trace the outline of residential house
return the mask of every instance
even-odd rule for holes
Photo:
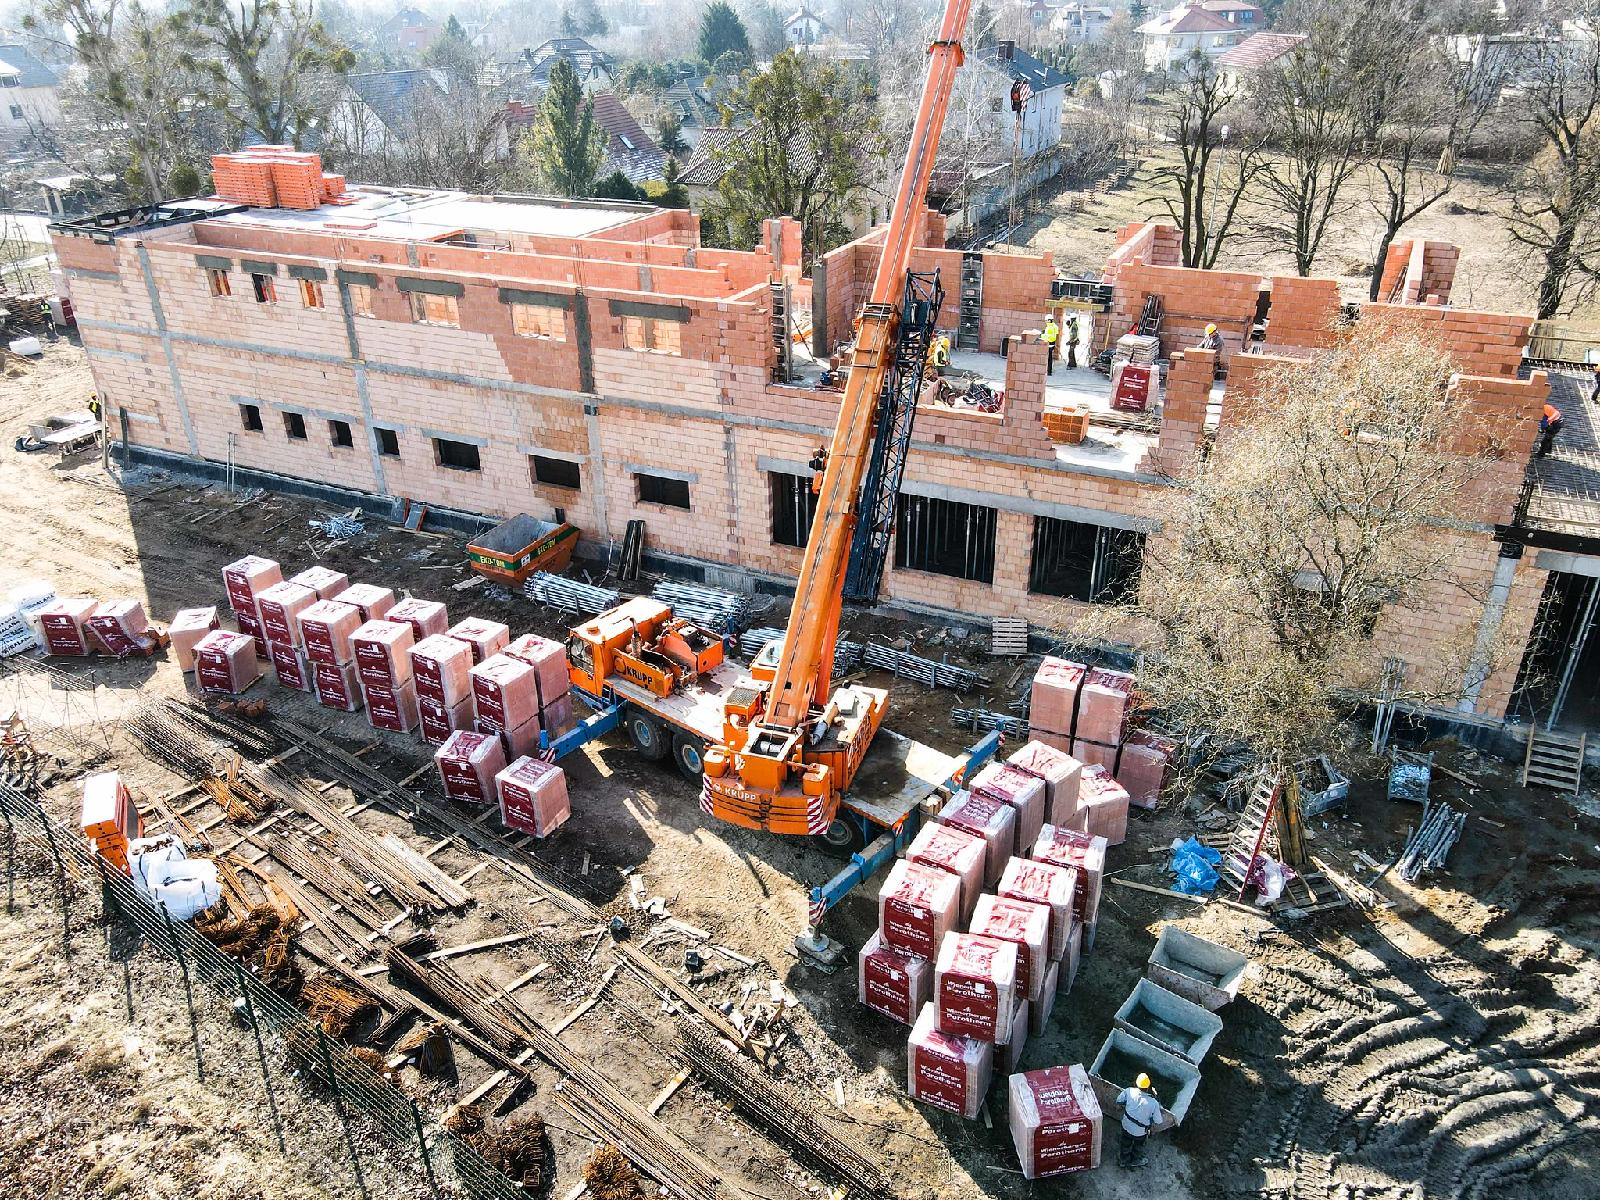
[[[1219,76],[1229,89],[1237,92],[1248,90],[1259,73],[1283,61],[1306,39],[1306,35],[1262,31],[1254,34],[1215,59]]]
[[[620,171],[635,184],[662,177],[666,155],[617,96],[609,92],[600,92],[593,96],[594,119],[606,138],[606,162],[601,172]]]
[[[359,155],[404,145],[415,134],[420,113],[425,114],[430,106],[444,100],[448,94],[448,81],[443,73],[435,70],[407,70],[348,74],[343,78],[344,90],[329,112],[327,141]]]
[[[1264,10],[1247,0],[1201,0],[1201,7],[1248,32],[1252,32],[1264,28],[1266,21]]]
[[[802,6],[784,20],[784,30],[786,43],[791,46],[816,46],[831,35],[831,29],[825,21],[807,8]]]
[[[581,37],[561,37],[547,40],[531,50],[524,50],[521,56],[528,65],[530,81],[541,90],[548,85],[549,73],[558,59],[564,59],[573,67],[580,83],[586,91],[591,93],[609,89],[616,74],[616,65],[611,56],[598,49]]]
[[[0,45],[0,145],[13,145],[25,140],[35,129],[59,123],[58,74],[20,44]]]
[[[1230,9],[1231,15],[1211,11],[1211,4],[1233,4],[1237,0],[1208,0],[1204,3],[1182,4],[1146,22],[1139,27],[1144,43],[1146,69],[1153,71],[1171,70],[1192,54],[1199,52],[1214,59],[1245,40],[1254,23],[1238,19],[1244,14]]]
[[[1017,47],[1013,41],[1003,40],[978,50],[975,56],[977,63],[1012,83],[1026,85],[1027,100],[1017,119],[1019,127],[1018,148],[1021,155],[1027,158],[1051,149],[1060,143],[1064,105],[1069,80],[1066,75]],[[1010,88],[1002,83],[996,87],[1004,105],[1009,105]]]
[[[1069,3],[1056,8],[1049,24],[1051,32],[1069,44],[1088,44],[1100,40],[1114,15],[1114,10],[1108,7],[1095,6],[1078,3]]]
[[[678,116],[680,123],[680,137],[692,148],[697,147],[707,127],[718,124],[716,107],[707,93],[696,79],[683,79],[674,84],[663,93],[663,103]]]
[[[444,27],[418,8],[410,7],[400,11],[379,26],[375,37],[381,47],[403,53],[415,53],[427,49],[442,33]]]

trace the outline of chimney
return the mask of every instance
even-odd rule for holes
[[[1015,40],[1002,40],[997,43],[997,59],[1002,62],[1010,62],[1014,56]]]

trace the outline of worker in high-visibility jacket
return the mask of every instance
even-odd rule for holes
[[[934,338],[929,350],[929,361],[934,370],[936,376],[943,377],[949,364],[950,356],[950,339],[943,334]]]
[[[1563,426],[1563,415],[1560,409],[1547,402],[1543,407],[1543,413],[1539,427],[1541,441],[1535,457],[1543,458],[1548,455],[1558,434]]]
[[[1125,1168],[1143,1166],[1146,1160],[1146,1139],[1152,1129],[1161,1119],[1161,1106],[1154,1093],[1149,1076],[1142,1072],[1137,1078],[1133,1087],[1123,1089],[1115,1099],[1123,1111],[1121,1119],[1122,1136],[1119,1148],[1119,1165]]]
[[[1053,374],[1053,366],[1056,355],[1056,349],[1060,334],[1060,329],[1053,314],[1048,317],[1040,339],[1047,345],[1047,374]]]

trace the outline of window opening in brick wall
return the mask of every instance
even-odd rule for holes
[[[471,443],[435,438],[434,442],[436,461],[439,466],[447,469],[467,471],[477,471],[481,470],[479,448]]]
[[[24,120],[24,112],[22,106],[13,104],[9,106],[12,120],[16,121],[20,121]]]
[[[259,273],[251,273],[253,296],[258,303],[274,303],[276,299],[274,282],[271,276]]]
[[[417,323],[451,327],[459,327],[459,315],[456,297],[422,292],[410,292],[413,320]]]
[[[680,322],[647,317],[628,316],[623,318],[625,343],[629,349],[681,356]]]
[[[925,571],[988,584],[992,583],[995,555],[997,514],[994,508],[903,494],[897,497],[895,553],[895,568]]]
[[[383,427],[375,427],[376,440],[379,454],[386,457],[399,457],[400,453],[397,430]]]
[[[566,341],[565,311],[555,306],[517,303],[510,304],[513,331],[517,336],[543,338],[558,341]]]
[[[347,284],[350,300],[351,310],[356,315],[370,317],[374,316],[372,303],[373,289],[367,285],[355,284]]]
[[[769,481],[771,505],[771,535],[773,544],[794,547],[805,547],[816,512],[818,497],[812,490],[810,477],[778,472],[769,472]]]
[[[353,447],[353,435],[351,425],[346,421],[334,419],[329,419],[330,436],[332,444],[337,447]]]
[[[241,403],[239,407],[241,416],[242,426],[246,431],[259,432],[264,429],[260,407],[258,405]]]
[[[641,473],[635,475],[637,489],[637,497],[640,503],[653,503],[686,509],[691,509],[690,488],[688,481]]]
[[[320,283],[312,280],[298,280],[303,308],[320,309],[324,307],[322,288]]]
[[[296,412],[286,411],[282,414],[287,437],[294,440],[304,440],[308,437],[303,414]]]
[[[530,455],[533,483],[580,490],[580,467],[576,462],[539,455]]]
[[[228,272],[222,269],[208,268],[206,271],[210,295],[214,297],[227,297],[231,295],[231,285]]]
[[[1137,590],[1146,534],[1137,531],[1113,528],[1082,522],[1040,516],[1035,518],[1029,588],[1030,593],[1062,597],[1095,603],[1118,603],[1131,599]]]

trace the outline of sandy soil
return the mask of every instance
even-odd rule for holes
[[[1171,920],[1247,952],[1257,963],[1208,1061],[1189,1121],[1156,1145],[1141,1175],[1106,1167],[1059,1190],[1090,1198],[1264,1196],[1344,1200],[1446,1196],[1571,1200],[1591,1196],[1600,1118],[1594,857],[1598,823],[1552,795],[1512,788],[1504,766],[1456,755],[1448,761],[1485,783],[1476,792],[1446,781],[1438,789],[1475,816],[1447,874],[1418,889],[1389,879],[1378,886],[1394,906],[1373,917],[1345,909],[1284,928],[1219,904],[1202,908],[1108,885],[1097,944],[1045,1035],[1028,1046],[1025,1067],[1092,1060],[1164,923]],[[999,1092],[991,1100],[992,1128],[919,1108],[904,1097],[904,1030],[855,1004],[853,970],[823,976],[800,966],[790,951],[809,889],[836,866],[810,847],[707,823],[687,782],[607,741],[568,761],[575,819],[534,851],[570,891],[649,930],[624,901],[630,871],[678,917],[758,962],[694,985],[713,1004],[780,980],[798,997],[776,1071],[830,1108],[837,1079],[845,1099],[840,1125],[879,1157],[895,1197],[1032,1196],[1016,1169]],[[453,616],[494,615],[521,629],[555,634],[560,623],[517,597],[449,588],[465,575],[458,540],[384,529],[332,549],[306,538],[316,506],[275,496],[246,500],[144,471],[119,483],[93,462],[60,463],[8,450],[28,419],[79,402],[90,386],[80,353],[64,347],[0,392],[5,467],[0,477],[0,590],[27,575],[50,575],[63,590],[143,596],[158,619],[187,604],[223,602],[219,567],[249,549],[298,565],[315,557],[359,576],[448,600]],[[516,994],[527,1009],[553,1025],[593,994],[611,954],[591,924],[552,915],[519,880],[491,866],[471,879],[476,905],[431,927],[441,946],[522,930],[528,941],[455,960],[461,971],[506,985],[542,960],[553,968]],[[0,701],[82,728],[80,743],[115,762],[143,795],[166,795],[187,783],[144,758],[128,736],[99,730],[143,696],[184,690],[175,666],[163,660],[72,665],[97,685],[92,693],[62,693],[0,673]],[[605,1068],[629,1096],[646,1104],[679,1069],[673,1021],[656,996],[623,971],[561,1038]],[[731,1184],[772,1200],[826,1190],[777,1143],[754,1131],[721,1099],[691,1081],[661,1108],[660,1118],[719,1164]],[[0,988],[51,1005],[97,1004],[101,1025],[60,1052],[62,1071],[122,1033],[114,990],[85,1001],[47,952],[26,956],[48,927],[5,938]],[[1354,853],[1387,861],[1416,815],[1361,787],[1346,819],[1312,821],[1313,851],[1340,870],[1367,878]],[[267,682],[256,689],[275,709],[312,722],[398,780],[428,762],[419,742],[374,734],[359,715],[338,717]],[[1164,847],[1196,826],[1182,803],[1137,819],[1109,864],[1119,877],[1162,887]],[[955,697],[897,683],[891,725],[953,751],[972,739],[947,720]],[[559,1196],[570,1188],[591,1144],[551,1100],[556,1076],[545,1068],[519,1101],[551,1117]],[[229,1152],[256,1163],[262,1193],[300,1195],[280,1186],[263,1128],[238,1109]],[[0,1126],[30,1111],[36,1089],[11,1056],[0,1057]],[[855,949],[876,921],[870,891],[856,894],[830,918],[830,933]],[[411,1079],[435,1115],[490,1071],[463,1053],[456,1087]],[[186,1030],[167,1017],[162,1079],[185,1075]],[[421,850],[432,838],[373,808],[359,815],[364,828],[396,832]],[[483,857],[451,844],[434,861],[453,875],[474,870]],[[60,1139],[38,1143],[64,1180],[77,1147]],[[52,786],[46,801],[66,816],[76,791],[70,777]],[[1013,663],[986,667],[1003,685],[983,703],[1003,710]],[[651,952],[681,977],[682,945],[662,941]],[[153,1116],[165,1112],[175,1085],[141,1090]],[[153,1162],[160,1138],[141,1133],[143,1153]],[[310,1165],[298,1185],[325,1186]],[[201,1095],[185,1111],[209,1111]]]

